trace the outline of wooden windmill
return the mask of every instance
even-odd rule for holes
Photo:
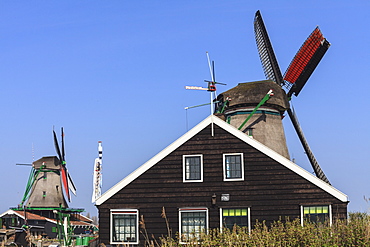
[[[55,131],[53,129],[54,142],[58,157],[54,156],[44,157],[32,163],[32,168],[24,196],[22,200],[21,207],[32,208],[68,208],[68,202],[71,202],[70,191],[76,195],[76,188],[66,167],[64,141],[64,132],[62,127],[61,149],[60,149]]]
[[[66,167],[64,141],[64,132],[62,127],[61,132],[61,150],[59,147],[58,140],[55,132],[53,129],[53,134],[55,147],[58,157],[54,156],[43,157],[37,161],[33,162],[31,171],[24,195],[21,204],[15,210],[24,211],[26,216],[26,212],[29,212],[56,220],[57,236],[60,242],[65,246],[71,245],[73,230],[70,224],[71,216],[72,214],[81,213],[84,209],[74,209],[68,208],[68,204],[71,200],[70,192],[76,195],[76,188]]]
[[[257,139],[259,141],[289,159],[284,132],[281,120],[285,111],[287,111],[289,116],[311,164],[317,177],[329,184],[329,181],[320,167],[307,142],[298,121],[297,117],[291,108],[289,101],[292,95],[298,96],[307,81],[328,49],[330,44],[324,37],[317,26],[300,48],[283,76],[274,53],[270,40],[261,15],[260,10],[255,13],[254,25],[254,29],[257,47],[267,81],[263,81],[247,83],[241,83],[237,86],[219,95],[218,99],[220,106],[227,103],[228,107],[221,111],[225,116],[227,121],[231,124]],[[260,101],[271,88],[275,94],[270,100],[269,96],[264,102]],[[249,122],[245,125],[246,114]],[[252,130],[256,133],[251,134]]]

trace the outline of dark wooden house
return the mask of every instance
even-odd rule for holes
[[[144,219],[146,231],[157,238],[168,233],[163,213],[164,209],[173,237],[178,231],[184,242],[191,235],[205,229],[214,228],[231,227],[235,224],[251,229],[255,220],[264,221],[268,224],[282,217],[297,218],[303,219],[309,217],[313,220],[327,219],[331,222],[335,218],[346,218],[348,199],[346,195],[295,164],[286,158],[215,116],[210,116],[204,120],[102,195],[95,203],[99,211],[100,241],[106,245],[126,244],[139,245],[144,244],[144,238],[140,233],[140,220]]]

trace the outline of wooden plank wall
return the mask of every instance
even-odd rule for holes
[[[300,216],[300,204],[332,204],[333,216],[340,218],[346,218],[347,212],[347,204],[340,201],[247,144],[215,125],[215,133],[212,138],[209,126],[200,132],[112,197],[98,207],[99,211],[100,239],[104,243],[109,245],[110,209],[117,209],[132,208],[139,209],[139,213],[144,217],[146,229],[150,237],[153,233],[156,238],[168,234],[165,220],[161,217],[162,207],[165,207],[173,237],[179,229],[178,214],[178,209],[184,207],[207,207],[209,211],[209,227],[214,228],[219,227],[219,211],[221,207],[251,207],[251,217],[252,225],[257,219],[261,221],[265,220],[268,224],[274,221],[287,216],[293,219]],[[223,153],[244,153],[244,161],[245,177],[244,181],[223,181]],[[202,183],[183,183],[182,155],[203,154],[203,164],[204,172]],[[230,202],[221,202],[220,198],[221,194],[230,194]],[[218,196],[216,206],[212,207],[211,198],[214,193]]]

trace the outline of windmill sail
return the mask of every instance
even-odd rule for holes
[[[266,29],[261,15],[259,10],[255,13],[254,25],[254,29],[256,42],[260,58],[264,71],[266,78],[272,80],[281,86],[285,84],[276,58]]]
[[[317,27],[302,46],[288,68],[284,78],[293,85],[287,95],[290,97],[293,93],[297,96],[316,67],[330,45],[323,37],[322,34]],[[259,54],[263,67],[266,78],[274,81],[281,86],[287,86],[283,78],[264,24],[260,11],[257,11],[255,15],[254,24],[255,37]],[[304,136],[299,124],[296,116],[292,111],[289,106],[287,110],[290,118],[299,138],[317,177],[330,184],[314,156]]]
[[[67,170],[68,180],[68,186],[71,192],[76,196],[76,188],[70,175],[68,171]]]
[[[291,83],[286,85],[290,89],[287,95],[289,97],[294,93],[295,96],[297,96],[317,66],[328,49],[331,44],[326,40],[318,27],[313,31],[303,44],[295,56],[284,75],[284,80]]]
[[[64,189],[65,192],[68,200],[70,202],[69,186],[68,185],[67,172],[65,166],[64,168],[62,164],[60,165],[60,169],[61,175],[61,179]]]
[[[301,142],[310,162],[312,166],[317,177],[329,184],[330,184],[329,180],[328,179],[325,175],[318,163],[309,146],[305,138],[302,130],[300,126],[297,118],[294,112],[289,108],[287,111],[295,129]]]
[[[54,130],[53,129],[54,143],[55,147],[60,163],[60,178],[62,182],[64,188],[65,194],[69,202],[71,201],[70,190],[75,196],[76,194],[76,188],[66,167],[65,155],[64,140],[64,132],[63,128],[61,128],[61,132],[62,138],[61,142],[62,146],[62,151],[60,150],[56,134]]]

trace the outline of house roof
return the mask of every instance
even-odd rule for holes
[[[88,217],[81,214],[77,214],[76,217],[79,221],[82,221],[90,223],[94,221],[93,220],[89,218]]]
[[[15,211],[10,209],[8,210],[2,214],[0,214],[0,217],[2,217],[6,215],[15,215],[23,219],[25,218],[25,212],[23,211]],[[49,220],[48,218],[35,214],[28,212],[26,214],[27,220]]]
[[[339,200],[343,202],[348,202],[348,196],[315,176],[301,167],[292,162],[256,140],[250,137],[236,128],[217,117],[213,115],[211,115],[205,119],[178,139],[164,149],[130,174],[112,187],[96,200],[96,205],[101,205],[107,200],[148,170],[153,166],[198,133],[211,124],[215,124],[216,125],[253,147],[305,179],[319,187]]]
[[[28,212],[26,214],[27,220],[43,220],[51,222],[57,224],[57,220],[48,218],[46,217],[35,214]],[[84,222],[90,220],[90,219],[85,216],[78,218],[81,220],[86,220],[84,221],[70,221],[70,224],[74,226],[79,226],[83,227],[90,226],[95,226],[95,225],[90,222]],[[15,215],[23,219],[25,219],[25,212],[23,211],[17,211],[10,209],[5,212],[1,214],[0,213],[0,218],[6,215]]]

